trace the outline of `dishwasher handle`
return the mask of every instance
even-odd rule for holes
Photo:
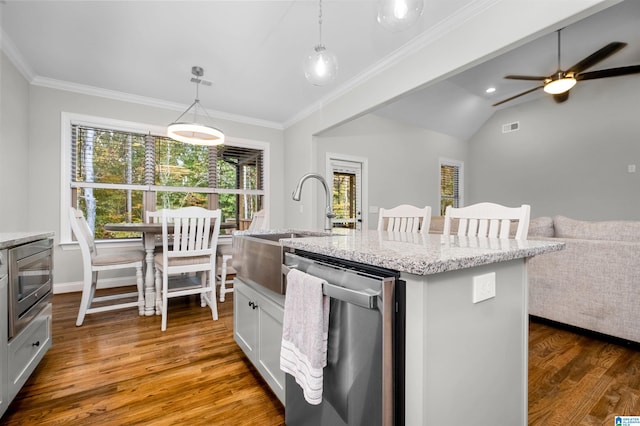
[[[354,290],[330,283],[325,281],[323,285],[323,294],[332,298],[362,307],[368,309],[377,309],[377,303],[380,292],[366,292]],[[290,265],[288,266],[283,264],[281,268],[284,275],[287,275],[291,269],[297,269],[297,265]]]

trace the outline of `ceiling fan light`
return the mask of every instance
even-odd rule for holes
[[[553,80],[545,84],[544,89],[545,92],[551,94],[561,94],[566,92],[573,88],[577,82],[574,77],[565,77],[559,79]]]
[[[169,125],[167,129],[167,135],[171,138],[178,141],[195,145],[205,145],[209,146],[223,144],[224,142],[224,133],[218,129],[205,125],[194,123],[177,122]]]
[[[326,49],[323,45],[319,44],[314,47],[306,56],[304,60],[303,66],[306,79],[312,84],[316,86],[322,86],[332,82],[336,76],[338,68],[338,63],[336,55],[332,52]]]
[[[378,12],[377,21],[384,27],[392,32],[396,32],[404,30],[411,26],[419,19],[423,12],[424,4],[424,0],[381,0]]]

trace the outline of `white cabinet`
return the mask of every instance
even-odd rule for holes
[[[29,323],[30,324],[8,343],[8,373],[7,377],[8,381],[9,400],[13,400],[46,353],[52,344],[52,333],[51,329],[52,323],[52,308],[50,303]]]
[[[10,403],[16,396],[52,344],[52,310],[50,302],[40,312],[19,334],[8,342],[8,328],[7,305],[8,301],[7,276],[0,278],[0,417],[4,414]]]
[[[285,373],[280,370],[279,366],[280,350],[284,309],[284,297],[257,286],[251,286],[236,278],[234,282],[234,339],[245,353],[250,360],[279,399],[284,405],[285,389]]]
[[[8,279],[6,275],[3,276],[2,269],[2,258],[0,258],[0,417],[5,412],[9,405],[7,367],[7,360],[8,356],[6,343],[8,332],[8,319],[7,314],[8,310],[7,305],[7,285]],[[2,256],[1,251],[0,256]]]

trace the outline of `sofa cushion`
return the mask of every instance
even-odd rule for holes
[[[528,235],[529,238],[535,237],[539,237],[548,238],[554,237],[555,234],[553,218],[546,216],[543,217],[540,217],[531,219],[529,224]]]
[[[444,227],[444,222],[445,216],[432,216],[429,229],[429,233],[436,234],[442,234]],[[458,219],[453,219],[451,226],[451,234],[457,233],[458,223]]]
[[[640,221],[585,221],[577,220],[557,215],[554,219],[555,237],[562,238],[615,241],[640,242]]]

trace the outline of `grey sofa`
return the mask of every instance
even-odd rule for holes
[[[607,221],[593,222],[576,220],[561,216],[531,219],[528,239],[560,240],[566,243],[564,250],[531,258],[528,262],[529,296],[529,313],[535,316],[635,342],[640,342],[640,221]]]

